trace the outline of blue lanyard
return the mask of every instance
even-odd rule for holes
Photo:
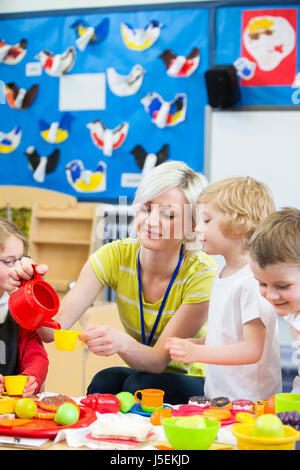
[[[163,311],[168,295],[176,277],[180,268],[181,263],[183,258],[183,249],[181,249],[179,259],[176,267],[168,286],[161,304],[154,324],[147,343],[146,342],[144,324],[143,306],[142,295],[141,271],[140,266],[140,249],[138,255],[138,275],[139,295],[140,311],[141,327],[142,343],[149,346],[151,343],[155,332]]]

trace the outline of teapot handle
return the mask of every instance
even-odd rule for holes
[[[34,273],[33,274],[33,278],[31,279],[42,280],[42,275],[36,271],[37,264],[32,264],[33,269]],[[21,283],[20,287],[27,283],[28,281],[29,280],[21,279]]]
[[[45,318],[43,321],[41,326],[39,327],[48,327],[54,329],[61,329],[61,325],[57,322],[54,320],[50,318]]]

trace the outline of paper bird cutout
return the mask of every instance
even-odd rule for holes
[[[68,47],[64,53],[60,54],[54,54],[46,50],[41,51],[34,57],[39,60],[45,72],[49,75],[53,77],[58,77],[69,72],[73,68],[75,61],[76,56],[76,52],[74,47]]]
[[[18,126],[8,133],[4,133],[0,131],[0,153],[5,153],[5,154],[13,152],[18,146],[20,142],[22,134],[22,129]]]
[[[32,103],[39,89],[39,85],[35,84],[28,90],[23,88],[19,88],[14,82],[10,82],[3,87],[7,103],[11,108],[19,110],[23,110],[29,107]]]
[[[6,43],[4,39],[0,39],[0,62],[7,65],[14,65],[20,62],[26,54],[27,50],[27,42],[24,38],[18,43],[14,45],[10,45]]]
[[[130,152],[134,157],[137,164],[142,171],[142,177],[155,167],[167,160],[169,152],[169,145],[165,144],[156,154],[152,153],[147,153],[141,145],[136,145]]]
[[[53,122],[50,124],[43,120],[39,120],[40,133],[43,139],[49,143],[55,144],[56,143],[60,143],[66,140],[69,136],[71,125],[71,123],[74,118],[70,113],[64,113],[61,118],[60,122]]]
[[[140,88],[142,84],[145,71],[141,65],[135,64],[132,69],[128,75],[122,75],[116,72],[116,71],[113,67],[107,68],[107,76],[108,84],[110,89],[115,95],[120,96],[127,96],[135,94]]]
[[[163,25],[155,20],[151,20],[145,28],[140,28],[134,29],[130,24],[126,23],[121,23],[121,32],[123,40],[126,46],[130,49],[138,51],[142,51],[147,49],[151,47],[157,40],[160,35],[161,29]]]
[[[84,51],[87,45],[93,45],[98,44],[104,40],[108,33],[110,20],[108,18],[104,18],[98,26],[93,27],[88,24],[83,20],[79,20],[73,23],[72,27],[76,30],[77,38],[74,42],[80,51]]]
[[[153,123],[157,125],[157,127],[162,128],[169,126],[174,126],[185,120],[187,101],[186,94],[182,93],[180,94],[176,94],[174,100],[170,102],[164,101],[162,97],[156,92],[152,92],[147,94],[141,101],[144,106],[145,111],[149,114]]]
[[[33,177],[35,181],[39,183],[43,183],[45,179],[45,175],[54,172],[58,164],[60,152],[59,149],[54,150],[48,157],[44,156],[40,156],[37,152],[34,146],[29,146],[24,154],[28,157],[29,168],[33,171]]]
[[[101,192],[106,190],[106,165],[104,162],[100,161],[94,170],[88,170],[84,168],[84,163],[80,160],[73,160],[66,165],[65,170],[66,176],[69,183],[75,191],[83,193],[90,192]]]
[[[160,56],[164,62],[167,69],[167,75],[174,77],[187,77],[191,75],[197,68],[199,64],[200,60],[199,49],[195,47],[187,57],[179,55],[177,56],[170,50],[165,50]]]
[[[93,142],[96,147],[101,149],[104,155],[108,156],[112,155],[113,151],[120,147],[124,142],[126,138],[128,133],[129,125],[126,121],[122,123],[114,129],[109,129],[105,126],[101,120],[95,120],[95,121],[88,123],[87,126],[90,130],[90,134]]]

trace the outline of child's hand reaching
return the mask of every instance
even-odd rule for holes
[[[24,392],[22,396],[25,397],[30,397],[35,394],[36,391],[38,387],[38,384],[35,377],[33,376],[28,376],[28,378],[25,387]]]
[[[192,342],[187,339],[173,337],[167,339],[165,344],[165,348],[169,351],[171,359],[182,362],[187,364],[195,361],[199,361],[199,345]]]

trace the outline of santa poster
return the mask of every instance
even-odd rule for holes
[[[243,10],[242,14],[242,47],[241,55],[251,63],[254,72],[250,78],[241,80],[241,86],[291,86],[294,80],[296,73],[296,68],[297,52],[296,48],[297,30],[297,9],[292,8],[280,9]]]

